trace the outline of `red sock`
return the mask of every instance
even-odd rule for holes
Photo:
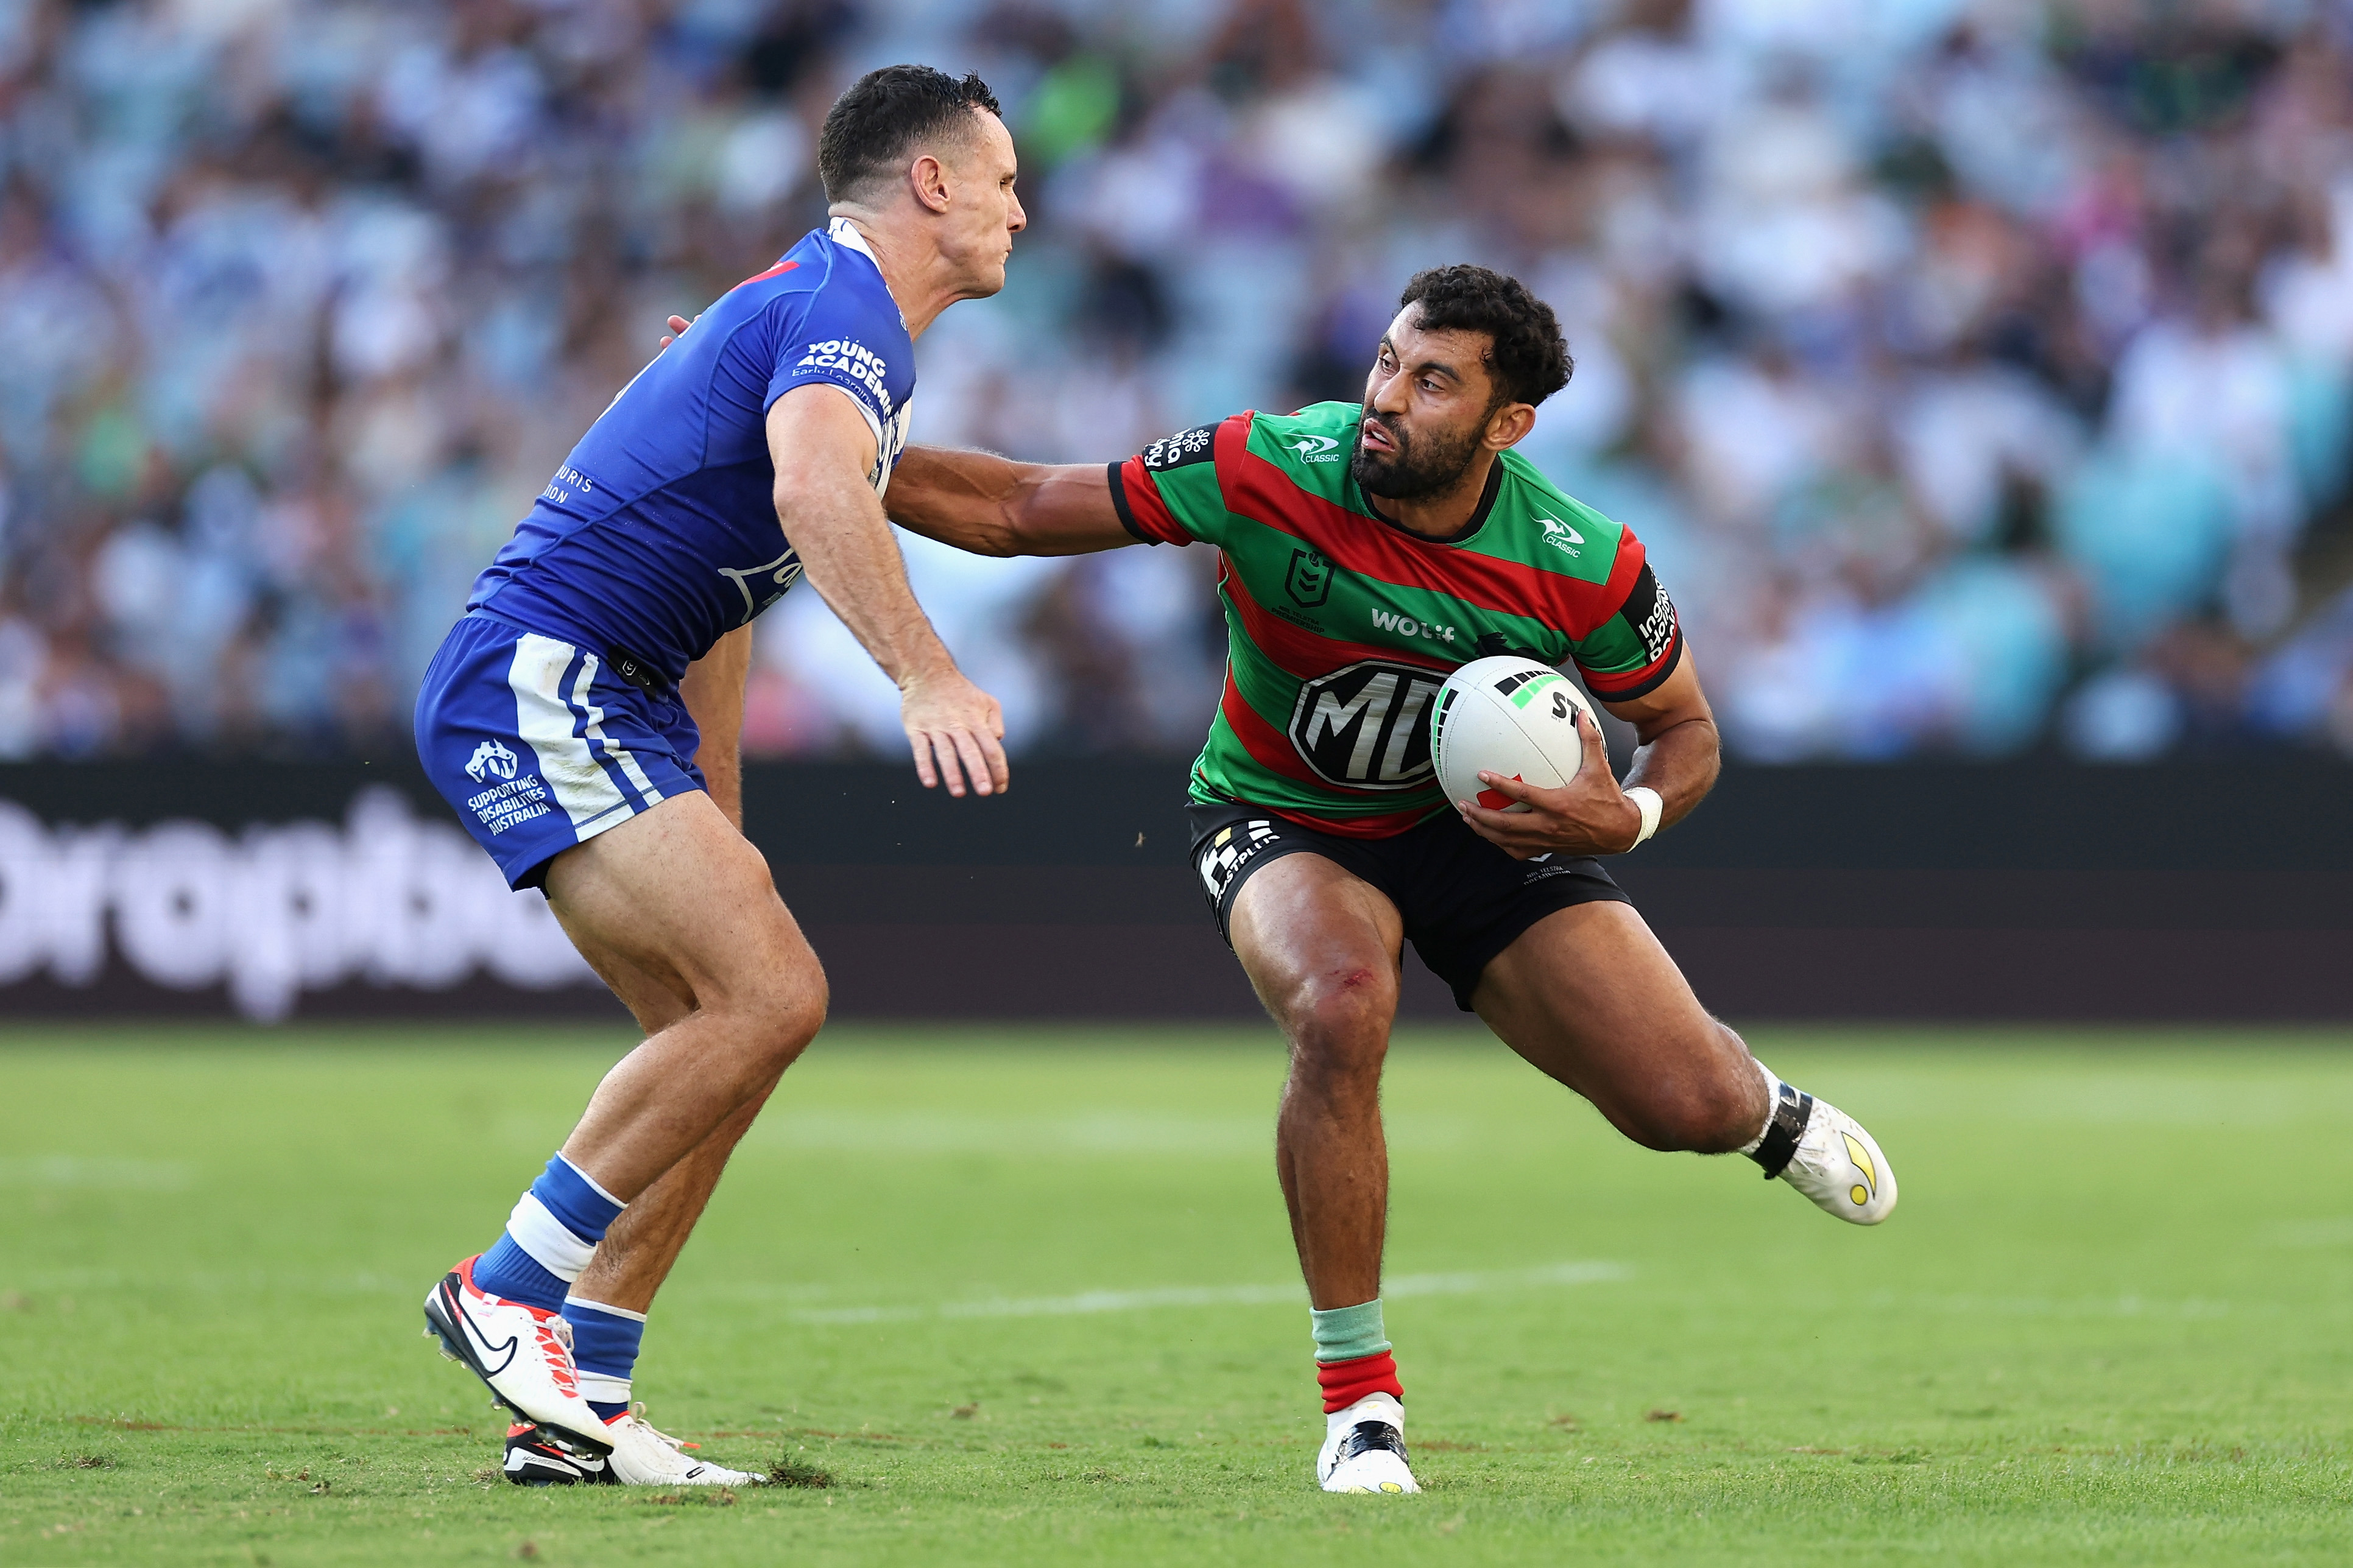
[[[1402,1393],[1392,1352],[1385,1350],[1375,1354],[1317,1365],[1317,1379],[1323,1391],[1325,1414],[1337,1413],[1373,1393],[1387,1393],[1402,1403]]]

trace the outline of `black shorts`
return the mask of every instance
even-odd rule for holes
[[[1245,803],[1187,805],[1193,837],[1191,858],[1220,929],[1230,947],[1229,914],[1240,888],[1252,874],[1285,854],[1319,854],[1384,893],[1401,912],[1405,935],[1429,968],[1449,985],[1461,1009],[1472,1012],[1472,995],[1486,965],[1538,921],[1559,910],[1594,901],[1631,902],[1595,858],[1552,856],[1523,862],[1472,832],[1457,813],[1445,811],[1400,834],[1382,838],[1356,838],[1318,831]]]

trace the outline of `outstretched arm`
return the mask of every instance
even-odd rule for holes
[[[902,718],[920,779],[926,788],[944,777],[951,795],[962,795],[967,773],[975,792],[985,795],[1008,787],[1000,705],[963,676],[913,595],[900,552],[866,476],[875,459],[876,441],[857,405],[832,385],[810,384],[788,392],[771,406],[766,429],[776,472],[775,505],[809,582],[902,692]]]
[[[908,449],[893,473],[885,501],[892,520],[913,531],[972,552],[993,556],[1065,555],[1097,552],[1140,542],[1122,525],[1111,491],[1107,468],[1103,464],[1056,466],[1019,463],[985,452],[915,447]]]

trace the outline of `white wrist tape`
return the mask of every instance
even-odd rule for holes
[[[1626,798],[1637,806],[1641,818],[1641,826],[1633,847],[1638,847],[1655,835],[1661,825],[1664,802],[1659,792],[1647,786],[1635,786],[1624,792]]]

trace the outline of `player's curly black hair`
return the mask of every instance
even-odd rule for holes
[[[969,72],[959,79],[927,66],[904,64],[878,68],[857,80],[834,101],[822,126],[817,164],[828,202],[854,199],[866,184],[895,173],[897,164],[922,141],[961,128],[968,112],[976,109],[1001,116],[999,102],[978,75]]]
[[[1419,303],[1419,325],[1426,330],[1481,331],[1489,335],[1492,346],[1485,359],[1496,389],[1496,402],[1512,401],[1537,405],[1568,383],[1575,367],[1554,310],[1515,279],[1476,265],[1456,264],[1421,270],[1409,279],[1399,299],[1399,308]]]

